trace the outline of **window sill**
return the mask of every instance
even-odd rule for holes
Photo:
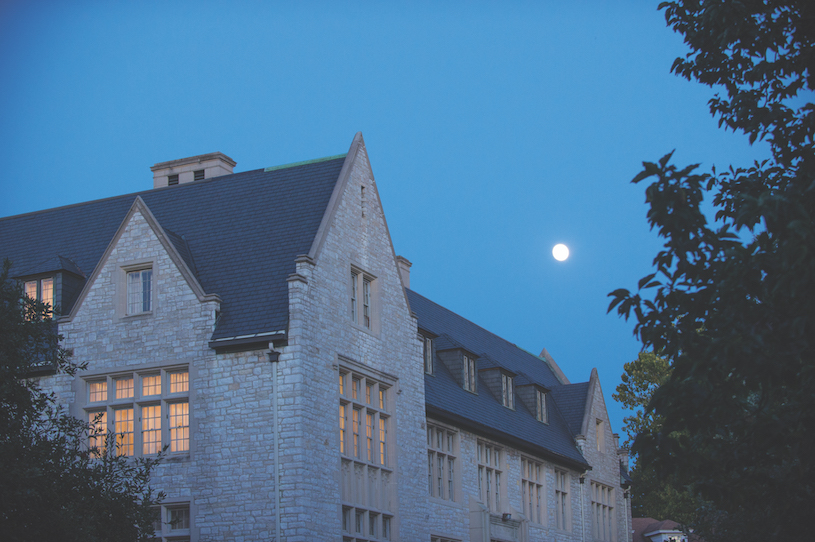
[[[446,506],[450,508],[460,509],[464,509],[465,507],[464,505],[456,501],[445,500],[437,497],[432,496],[428,496],[428,502],[435,504]]]
[[[144,318],[153,317],[153,311],[144,312],[124,315],[120,318],[123,320],[128,320]]]

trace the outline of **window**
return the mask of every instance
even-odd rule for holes
[[[569,506],[570,504],[568,499],[569,477],[568,473],[555,469],[555,497],[556,517],[557,529],[569,530]]]
[[[192,523],[189,503],[173,503],[163,505],[156,508],[157,516],[153,524],[154,532],[154,536],[153,540],[165,542],[189,542],[191,535],[191,529]]]
[[[614,540],[613,517],[613,488],[595,482],[591,482],[591,498],[592,530],[594,538],[597,539],[611,542]]]
[[[150,312],[152,309],[152,268],[142,269],[143,270],[132,271],[127,273],[127,314],[130,315]]]
[[[605,439],[604,422],[598,418],[596,421],[596,446],[598,451],[603,452],[605,448]]]
[[[188,452],[190,443],[189,374],[185,367],[119,374],[94,378],[86,381],[87,394],[86,415],[91,426],[89,445],[98,454],[105,450],[107,434],[115,434],[115,445],[116,453],[127,456],[143,456],[156,454],[166,445],[171,453]]]
[[[197,170],[193,172],[194,174],[194,181],[197,181],[204,180],[205,176],[205,170]]]
[[[531,522],[539,524],[545,524],[547,511],[546,509],[545,476],[544,468],[542,464],[531,459],[521,458],[522,493],[524,514]]]
[[[40,301],[49,306],[48,314],[52,313],[54,306],[54,283],[53,278],[45,278],[36,280],[26,281],[24,284],[25,295],[31,299]]]
[[[460,542],[460,540],[437,536],[431,536],[431,542]]]
[[[475,393],[477,392],[476,383],[475,360],[467,355],[463,355],[463,382],[465,390]]]
[[[456,501],[456,481],[457,471],[456,458],[457,432],[432,425],[428,425],[427,432],[428,458],[428,486],[430,496],[445,500]]]
[[[392,440],[390,433],[391,418],[390,407],[390,395],[396,380],[378,372],[375,378],[366,367],[350,362],[355,368],[341,366],[339,374],[339,430],[340,434],[342,519],[343,541],[355,541],[390,540],[392,514],[388,508],[395,497],[392,470],[389,457]]]
[[[502,405],[513,410],[514,408],[513,378],[510,375],[502,374]]]
[[[536,390],[536,419],[543,423],[548,423],[548,415],[546,405],[546,392],[540,390]]]
[[[433,374],[433,360],[432,343],[432,339],[428,337],[424,337],[423,346],[423,354],[425,370],[425,374]]]
[[[478,478],[479,494],[482,501],[492,513],[496,513],[501,511],[501,476],[502,472],[501,463],[502,450],[494,446],[482,442],[478,442],[477,448],[478,470]]]
[[[179,184],[179,175],[177,174],[171,174],[173,175],[168,175],[168,186],[177,185]]]
[[[351,286],[350,313],[352,322],[365,328],[369,329],[373,329],[374,317],[374,278],[367,274],[352,268],[351,273]]]

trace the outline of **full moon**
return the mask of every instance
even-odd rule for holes
[[[567,246],[563,244],[558,244],[553,247],[552,252],[555,259],[559,261],[565,261],[569,256],[569,250]]]

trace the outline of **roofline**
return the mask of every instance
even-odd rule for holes
[[[594,404],[595,388],[599,386],[599,376],[596,368],[593,368],[591,372],[587,394],[586,402],[584,406],[584,414],[581,429],[582,436],[588,438],[591,420],[592,416],[591,415]]]
[[[134,201],[108,245],[105,251],[98,261],[93,271],[86,281],[69,314],[62,317],[57,321],[61,323],[69,322],[74,318],[100,273],[102,268],[109,258],[115,246],[118,242],[128,224],[137,211],[141,213],[169,256],[187,282],[200,303],[211,302],[222,302],[218,294],[207,294],[202,287],[184,260],[180,255],[162,227],[140,196],[136,196]]]
[[[325,157],[302,161],[264,168],[264,172],[269,172],[294,167],[327,161],[333,160],[346,157],[348,153]]]
[[[497,439],[504,443],[510,444],[517,449],[539,457],[544,458],[563,466],[568,466],[585,473],[593,468],[586,462],[581,462],[556,453],[522,439],[516,436],[493,428],[439,408],[426,403],[426,417],[431,417],[471,431],[484,437]],[[579,450],[575,448],[579,455]]]

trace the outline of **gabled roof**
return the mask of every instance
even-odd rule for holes
[[[551,390],[561,414],[566,422],[571,433],[574,436],[582,434],[582,428],[587,402],[587,396],[589,388],[589,382],[578,383],[558,386]]]
[[[343,156],[284,167],[251,171],[0,219],[0,258],[8,257],[13,262],[12,277],[57,270],[42,268],[42,264],[60,256],[85,276],[91,275],[136,198],[140,196],[207,294],[218,294],[222,300],[220,319],[212,339],[285,331],[288,324],[288,292],[286,278],[295,271],[295,257],[309,252],[344,163]]]
[[[434,375],[425,375],[425,399],[428,416],[454,423],[486,436],[495,438],[538,456],[580,469],[590,468],[577,447],[565,419],[558,414],[558,409],[550,408],[549,424],[537,422],[534,413],[530,412],[520,400],[516,400],[514,411],[503,406],[498,398],[493,397],[479,374],[478,394],[473,394],[461,388],[443,363],[434,364]],[[468,351],[480,353],[481,357],[499,362],[502,367],[517,374],[523,373],[526,381],[535,383],[552,390],[562,385],[547,362],[488,331],[411,290],[406,290],[412,311],[417,315],[419,328],[439,336],[445,343],[459,345]],[[578,413],[582,421],[583,406]]]

